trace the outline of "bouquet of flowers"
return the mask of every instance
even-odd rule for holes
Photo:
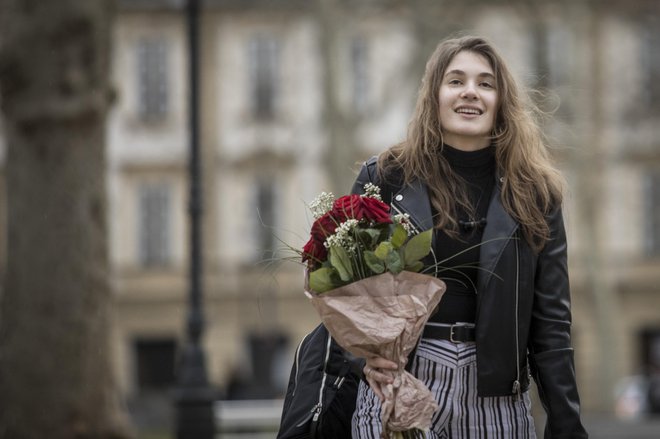
[[[311,231],[311,237],[302,250],[303,262],[307,263],[306,293],[330,333],[343,348],[358,357],[379,356],[396,362],[399,366],[398,370],[391,372],[393,381],[384,391],[386,399],[382,402],[381,415],[383,438],[413,436],[428,429],[437,405],[432,395],[425,385],[404,369],[409,354],[414,349],[426,322],[438,304],[446,289],[444,282],[435,277],[419,273],[424,267],[422,260],[430,251],[432,234],[431,229],[415,235],[407,214],[390,217],[390,206],[381,200],[379,187],[367,183],[364,195],[348,195],[335,199],[332,194],[323,193],[309,205],[315,218]]]

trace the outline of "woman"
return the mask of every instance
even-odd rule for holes
[[[434,393],[439,405],[428,438],[535,437],[528,390],[533,375],[548,416],[545,438],[587,438],[587,434],[581,423],[570,336],[571,313],[565,235],[561,211],[562,181],[559,173],[551,164],[537,123],[531,115],[532,105],[522,94],[505,64],[490,43],[479,37],[465,37],[441,42],[429,60],[406,140],[365,163],[352,190],[359,193],[368,181],[381,186],[383,199],[390,202],[393,210],[408,214],[418,231],[434,228],[433,254],[436,272],[449,286],[436,313],[427,324],[409,369]],[[380,433],[379,411],[383,387],[392,381],[388,371],[397,366],[382,358],[368,358],[362,370],[365,379],[360,385],[352,430],[354,438],[376,438]]]

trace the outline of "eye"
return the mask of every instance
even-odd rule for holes
[[[489,82],[482,82],[481,81],[480,86],[487,88],[492,89],[496,88]]]
[[[463,83],[458,79],[450,79],[448,82],[449,85],[459,85]]]

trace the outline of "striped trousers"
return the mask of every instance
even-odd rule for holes
[[[472,343],[461,343],[457,344],[444,340],[421,339],[417,350],[412,369],[412,374],[425,383],[435,397],[439,407],[432,420],[431,430],[426,434],[426,439],[536,439],[533,419],[531,415],[531,404],[528,392],[523,392],[523,399],[514,396],[490,397],[481,397],[477,396],[476,345]],[[379,439],[381,431],[379,399],[365,382],[361,382],[359,387],[356,408],[352,421],[352,437],[360,439]]]

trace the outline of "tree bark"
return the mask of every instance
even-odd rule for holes
[[[57,1],[1,0],[0,5],[0,28],[4,30],[0,48],[0,93],[8,147],[6,164],[7,192],[7,267],[0,307],[0,438],[24,439],[119,438],[130,437],[114,388],[110,359],[109,336],[111,297],[109,284],[105,174],[105,122],[109,99],[109,67],[112,2],[107,0],[61,0]]]

